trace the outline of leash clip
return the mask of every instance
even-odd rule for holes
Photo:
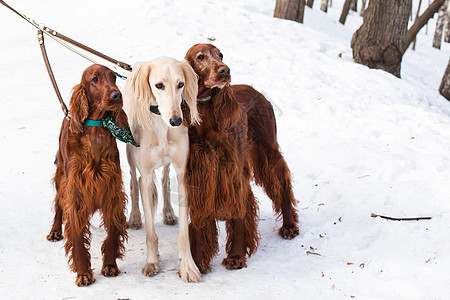
[[[114,71],[114,74],[118,77],[123,80],[126,80],[127,78],[127,77],[120,74],[118,72]]]

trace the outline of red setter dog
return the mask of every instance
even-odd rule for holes
[[[230,70],[222,61],[223,56],[217,48],[209,44],[197,44],[190,48],[185,57],[199,77],[198,109],[203,121],[198,125],[189,128],[190,152],[186,175],[190,213],[190,234],[191,246],[194,259],[201,272],[205,273],[210,270],[210,262],[218,250],[216,220],[226,220],[227,239],[226,248],[227,256],[222,263],[228,269],[238,269],[246,267],[246,258],[255,252],[258,242],[257,221],[258,207],[250,185],[251,179],[263,187],[267,195],[272,199],[275,212],[282,217],[283,224],[278,233],[285,239],[291,239],[299,234],[297,213],[295,208],[296,202],[293,194],[290,171],[280,151],[276,136],[276,123],[272,105],[263,95],[247,85],[230,85]]]
[[[86,119],[99,120],[112,115],[119,127],[123,128],[128,124],[126,115],[122,108],[122,96],[115,83],[116,77],[114,73],[106,67],[101,65],[92,65],[85,70],[80,84],[75,86],[70,102],[70,120],[64,119],[60,133],[56,164],[56,173],[54,179],[56,189],[55,204],[55,215],[52,228],[46,239],[53,241],[63,239],[61,228],[64,220],[66,241],[65,246],[66,255],[70,254],[69,261],[72,271],[77,273],[76,282],[77,286],[87,286],[95,281],[91,267],[89,250],[91,237],[89,220],[96,210],[100,210],[103,217],[103,223],[108,234],[102,246],[103,262],[101,273],[105,276],[117,276],[120,272],[116,263],[116,258],[122,258],[124,251],[124,242],[127,238],[125,209],[126,201],[123,185],[118,151],[116,141],[109,130],[104,127],[92,127],[84,124]]]

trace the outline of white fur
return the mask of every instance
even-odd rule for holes
[[[192,257],[189,241],[188,228],[188,206],[184,182],[184,173],[189,151],[188,131],[186,126],[172,127],[169,120],[173,117],[182,117],[181,106],[182,101],[186,102],[190,110],[191,123],[196,123],[200,121],[196,107],[197,85],[197,76],[186,60],[180,61],[166,57],[162,57],[149,62],[144,62],[135,64],[124,89],[124,108],[127,113],[131,130],[140,148],[127,145],[127,156],[130,167],[131,179],[131,192],[132,210],[130,216],[129,226],[138,228],[141,224],[141,216],[139,210],[138,198],[140,191],[145,217],[147,252],[146,264],[142,271],[147,276],[153,276],[159,272],[158,249],[158,238],[155,231],[154,222],[154,216],[157,203],[157,195],[155,183],[155,169],[172,163],[177,173],[179,200],[179,235],[178,239],[180,276],[187,282],[198,282],[202,280],[201,275]],[[163,213],[165,222],[173,224],[177,221],[167,196],[168,182],[163,185],[165,197]],[[161,115],[153,114],[150,110],[150,105],[158,105]],[[155,88],[157,83],[163,83],[164,89]],[[179,82],[184,82],[184,87],[178,88]],[[136,167],[139,171],[140,177],[138,183]]]

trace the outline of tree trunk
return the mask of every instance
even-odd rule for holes
[[[362,0],[360,15],[360,16],[364,16],[364,15],[366,8],[366,0]]]
[[[450,0],[445,0],[444,4],[440,6],[439,12],[438,13],[438,17],[436,25],[435,33],[433,42],[432,46],[439,49],[441,48],[441,42],[442,38],[443,28],[445,22],[445,18],[449,1]]]
[[[328,6],[328,0],[321,0],[321,5],[320,9],[325,12],[327,12]]]
[[[357,4],[358,0],[352,0],[351,5],[351,10],[357,12]]]
[[[363,19],[363,23],[360,28],[356,31],[352,38],[351,44],[353,55],[355,62],[368,66],[370,68],[382,69],[400,78],[400,70],[403,53],[405,47],[406,35],[408,24],[408,20],[412,4],[412,0],[398,0],[394,1],[378,0],[370,0]]]
[[[340,23],[345,24],[346,19],[350,8],[351,2],[354,0],[346,0],[344,4],[343,8],[339,21]]]
[[[443,77],[442,80],[439,90],[440,94],[450,101],[450,59],[449,62]]]
[[[307,0],[307,1],[306,5],[311,8],[313,7],[313,4],[314,0]]]
[[[303,23],[304,10],[305,4],[305,0],[277,0],[276,2],[276,6],[274,12],[274,17],[283,19],[292,20],[298,22]]]
[[[415,38],[417,34],[423,26],[427,23],[429,19],[433,17],[434,13],[436,13],[439,9],[439,8],[443,6],[444,1],[449,1],[447,0],[435,0],[425,11],[420,17],[416,18],[414,23],[408,31],[407,31],[405,47],[404,52],[406,51],[410,44]]]
[[[297,21],[303,24],[304,20],[305,3],[305,0],[300,0],[299,3],[300,8],[299,9],[299,21]]]
[[[444,38],[444,42],[450,43],[450,2],[447,2],[446,20],[445,24],[444,25],[446,29],[445,30]]]
[[[419,2],[417,12],[415,18],[416,21],[419,16],[420,11],[422,2],[422,0],[419,0]],[[416,42],[416,37],[414,37],[412,48],[412,50],[416,51],[415,50]]]

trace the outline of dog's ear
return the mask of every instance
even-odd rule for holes
[[[187,60],[181,60],[181,64],[183,71],[185,81],[185,85],[182,94],[183,99],[186,103],[190,112],[190,124],[192,125],[201,123],[201,119],[197,109],[198,80],[198,76],[197,75]]]
[[[83,128],[83,124],[84,120],[88,117],[89,111],[89,106],[85,91],[81,84],[75,86],[73,90],[70,102],[70,108],[69,110],[71,118],[69,124],[69,128],[72,132],[77,133],[82,133],[84,132]]]
[[[139,62],[134,65],[132,72],[128,78],[127,83],[128,88],[133,92],[134,96],[129,100],[135,104],[130,105],[130,117],[137,116],[138,118],[145,127],[151,128],[151,123],[150,118],[148,113],[150,104],[154,101],[154,96],[151,89],[149,79],[151,71],[151,67],[150,63],[146,62]]]
[[[214,105],[214,114],[215,120],[218,125],[219,131],[233,126],[237,122],[241,119],[242,115],[242,109],[240,105],[235,97],[233,92],[230,86],[225,86],[224,88],[220,89],[214,98],[213,107]]]
[[[134,93],[135,98],[139,100],[146,102],[153,97],[149,81],[149,77],[151,69],[150,64],[146,63],[138,63],[133,66],[133,71],[130,75],[129,79],[129,83]]]
[[[128,119],[126,114],[124,110],[122,109],[118,109],[115,115],[115,121],[117,126],[121,128],[125,128],[128,124]]]

